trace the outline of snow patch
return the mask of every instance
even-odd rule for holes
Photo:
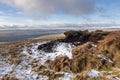
[[[96,44],[92,44],[93,47],[97,47],[97,45]]]
[[[93,69],[89,72],[88,71],[88,76],[91,77],[98,77],[99,75],[99,71],[97,71]]]
[[[69,72],[71,73],[63,72],[57,72],[55,73],[63,74],[65,75],[57,80],[71,80],[72,76],[73,78],[73,73]]]
[[[15,66],[14,65],[10,65],[7,61],[6,63],[6,58],[8,57],[3,58],[5,57],[0,57],[0,78],[2,78],[2,76],[3,76],[7,73],[11,71],[13,70],[11,69]]]
[[[42,64],[45,64],[43,63],[47,61],[45,60],[55,60],[56,56],[66,56],[71,59],[72,59],[72,49],[74,46],[72,44],[68,43],[58,43],[54,49],[54,52],[49,53],[43,52],[45,51],[38,50],[38,46],[47,42],[42,42],[40,43],[36,43],[28,45],[25,45],[22,52],[24,55],[25,53],[24,60],[20,62],[17,66],[9,64],[9,60],[6,59],[8,58],[0,57],[0,78],[1,78],[6,74],[8,74],[9,77],[13,77],[13,76],[21,80],[49,80],[49,77],[48,76],[38,75],[38,73],[36,73],[33,69],[32,65],[30,64],[34,59],[39,61],[41,65]],[[64,76],[59,80],[70,80],[70,78],[71,78],[73,74],[71,73],[69,73],[63,72]]]
[[[70,79],[73,75],[73,73],[64,73],[64,76],[62,80],[70,80]]]
[[[25,53],[25,54],[34,58],[38,58],[41,63],[44,64],[44,62],[46,62],[48,60],[53,60],[51,61],[56,60],[54,59],[58,56],[66,56],[71,59],[72,59],[72,48],[75,46],[69,43],[58,43],[54,49],[54,52],[48,53],[41,50],[38,50],[38,46],[44,43],[38,43],[34,45],[30,48],[30,52],[27,51],[27,47],[24,48],[23,53]]]
[[[11,66],[7,66],[8,69],[5,68],[5,67],[2,68],[5,70],[3,75],[2,74],[0,78],[2,78],[5,74],[8,74],[9,77],[13,77],[13,76],[16,77],[17,79],[19,79],[19,80],[49,80],[49,77],[46,76],[43,76],[43,75],[38,75],[37,73],[34,72],[34,71],[32,71],[32,66],[28,64],[31,62],[31,58],[28,57],[26,57],[26,59],[19,64],[18,65],[11,68]],[[9,72],[12,71],[12,73]],[[5,65],[5,64],[4,64]],[[8,70],[8,71],[7,71]],[[6,72],[5,71],[6,71]],[[1,73],[0,74],[1,74]]]

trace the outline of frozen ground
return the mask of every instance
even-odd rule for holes
[[[99,71],[97,71],[93,69],[88,73],[89,78],[90,77],[98,77],[99,75]]]
[[[7,57],[1,57],[0,55],[0,78],[5,75],[5,74],[10,72],[10,70],[11,72],[14,65],[10,65],[7,61]]]
[[[57,57],[55,56],[68,56],[71,60],[72,58],[72,52],[71,54],[72,49],[74,46],[72,44],[68,43],[58,43],[54,50],[56,52],[50,53],[45,53],[44,51],[38,50],[37,49],[39,45],[46,43],[47,42],[43,42],[39,43],[31,44],[29,46],[27,45],[24,46],[22,54],[23,53],[25,55],[25,59],[20,63],[16,66],[14,65],[10,65],[7,60],[3,60],[8,58],[0,58],[0,78],[1,78],[6,74],[8,74],[9,77],[13,77],[13,76],[21,80],[48,80],[49,78],[48,76],[42,75],[38,75],[38,73],[36,73],[33,69],[33,65],[29,64],[32,63],[33,60],[38,60],[39,63],[43,65],[45,65],[43,64],[47,61],[45,60],[53,60]],[[64,74],[64,76],[59,79],[61,80],[70,80],[70,77],[74,74],[70,73],[62,72],[64,73],[60,73],[60,74]]]
[[[46,65],[44,66],[48,69],[46,70],[52,71],[54,71],[49,68],[45,63],[47,60],[53,60],[51,61],[55,60],[56,56],[66,56],[70,59],[74,58],[72,56],[72,48],[75,46],[70,43],[58,43],[55,47],[53,51],[54,52],[47,53],[49,52],[45,52],[41,50],[39,50],[37,49],[39,45],[46,43],[47,42],[42,42],[38,43],[35,43],[27,45],[24,45],[23,50],[21,53],[24,54],[24,58],[18,65],[14,65],[10,64],[8,59],[10,56],[11,55],[0,56],[0,79],[5,75],[7,74],[9,77],[15,77],[19,79],[20,80],[49,80],[49,76],[40,74],[38,74],[36,67],[33,66],[37,66]],[[71,72],[55,72],[55,74],[60,74],[64,75],[56,80],[71,80],[69,79],[75,75],[75,74]],[[102,72],[98,71],[94,69],[92,69],[86,74],[90,77],[97,77],[95,78],[99,77]],[[115,75],[111,73],[112,74],[107,75],[106,77],[111,79],[114,80],[120,80],[120,78],[116,77],[116,75]],[[97,55],[99,58],[103,59],[112,63],[112,61],[108,58],[101,54]],[[120,68],[118,71],[119,75],[120,73]]]
[[[54,52],[48,53],[45,52],[40,50],[37,50],[38,46],[42,43],[35,43],[37,44],[32,44],[32,48],[31,46],[29,53],[27,50],[29,49],[25,46],[23,53],[24,53],[28,56],[30,56],[34,58],[38,58],[41,63],[44,64],[45,61],[46,63],[46,60],[53,60],[57,57],[55,56],[66,56],[71,59],[72,59],[72,48],[75,46],[69,43],[58,43],[54,49]]]

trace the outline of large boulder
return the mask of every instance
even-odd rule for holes
[[[54,49],[58,43],[63,42],[65,42],[64,39],[60,39],[52,41],[51,41],[38,46],[38,50],[41,50],[45,52],[54,52]]]
[[[53,46],[57,44],[56,43],[55,41],[50,41],[52,42],[48,42],[44,44],[38,46],[38,50],[41,50],[47,52],[53,52]]]

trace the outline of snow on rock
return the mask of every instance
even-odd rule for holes
[[[48,53],[45,52],[41,50],[37,50],[38,46],[44,43],[38,43],[34,45],[30,48],[30,52],[27,52],[27,47],[25,47],[23,53],[25,53],[25,54],[30,56],[34,58],[39,58],[40,61],[43,65],[45,61],[46,63],[46,60],[53,60],[58,56],[68,56],[71,60],[72,58],[72,49],[74,46],[72,44],[68,43],[58,43],[54,49],[54,52]]]
[[[99,71],[97,71],[93,69],[89,72],[88,71],[88,76],[91,77],[98,77],[99,75]]]

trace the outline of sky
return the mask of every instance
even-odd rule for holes
[[[0,25],[38,25],[61,24],[67,23],[71,24],[119,24],[120,20],[119,18],[120,16],[120,0],[0,0]]]

